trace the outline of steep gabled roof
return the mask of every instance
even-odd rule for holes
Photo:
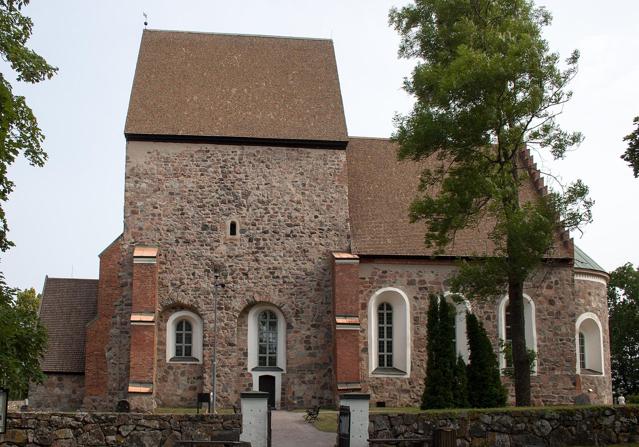
[[[145,30],[142,38],[124,133],[131,139],[137,135],[247,138],[289,140],[348,141],[332,40],[242,35]]]
[[[41,365],[43,371],[61,373],[84,373],[86,325],[96,316],[97,308],[97,302],[98,280],[85,279],[50,278],[46,277],[40,308],[40,320],[47,330],[48,334],[48,346]]]
[[[423,222],[409,223],[409,206],[417,195],[420,175],[422,170],[430,160],[420,163],[397,160],[397,145],[388,139],[351,137],[347,149],[349,201],[349,208],[352,236],[352,253],[359,255],[384,256],[431,256],[435,254],[435,249],[426,247],[424,243],[426,228]],[[494,224],[486,219],[474,227],[458,231],[452,244],[444,250],[443,256],[489,256],[493,253],[494,247],[488,236]],[[556,235],[552,258],[572,259],[572,242],[563,232]],[[543,183],[536,175],[531,175],[530,180],[521,189],[521,199],[525,201],[544,193]],[[535,174],[534,166],[530,165],[530,171]],[[528,154],[525,163],[530,164],[530,158]]]

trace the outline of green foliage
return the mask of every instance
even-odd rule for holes
[[[13,397],[24,397],[27,393],[29,382],[40,382],[45,378],[40,369],[39,362],[45,351],[47,343],[46,329],[41,325],[38,316],[38,312],[40,300],[33,288],[21,292],[6,286],[4,279],[0,273],[0,386],[9,388]]]
[[[15,185],[7,177],[7,169],[22,152],[32,165],[42,166],[47,158],[42,148],[44,136],[38,126],[37,120],[23,97],[14,95],[9,81],[4,73],[0,73],[0,202],[6,202]],[[25,46],[32,33],[33,21],[22,14],[22,8],[28,4],[29,0],[0,0],[0,54],[4,60],[8,61],[15,74],[17,81],[36,83],[51,78],[58,70],[49,64],[38,54]],[[0,251],[6,251],[12,244],[7,238],[8,227],[4,211],[0,205]]]
[[[626,403],[631,404],[639,404],[639,394],[634,394],[636,395],[631,395],[626,398]]]
[[[633,174],[635,178],[639,177],[639,116],[634,118],[633,123],[636,127],[634,131],[625,137],[624,140],[628,142],[628,146],[625,152],[621,157],[624,161],[628,162],[629,166],[633,168]]]
[[[427,367],[424,392],[422,400],[422,409],[455,408],[463,396],[454,390],[456,382],[461,382],[465,379],[454,374],[457,362],[454,341],[455,337],[454,318],[454,308],[442,297],[431,296],[428,314],[427,343]]]
[[[639,269],[635,269],[631,263],[627,263],[610,273],[610,280],[608,286],[609,325],[613,389],[616,395],[626,395],[639,394]]]
[[[507,365],[513,365],[513,358],[512,345],[501,339],[499,341],[499,350],[504,356]],[[527,349],[530,372],[532,375],[535,371],[535,362],[537,358],[537,353],[532,349]],[[513,367],[502,368],[502,375],[513,377]]]
[[[468,385],[468,398],[471,406],[477,408],[491,408],[504,406],[507,399],[507,392],[501,382],[497,359],[482,323],[471,312],[466,315],[468,341],[470,353],[470,361],[467,369]]]
[[[470,405],[468,399],[468,389],[467,366],[462,357],[458,355],[455,367],[453,371],[453,403],[456,408],[468,408]]]
[[[475,261],[465,261],[453,283],[454,290],[479,299],[502,295],[507,285],[522,298],[522,284],[551,250],[555,231],[576,229],[592,220],[588,188],[580,181],[544,196],[520,202],[520,188],[532,180],[521,156],[525,147],[546,150],[555,158],[563,158],[569,148],[583,140],[581,133],[563,131],[556,120],[563,106],[573,95],[566,87],[576,74],[579,54],[576,50],[565,61],[565,69],[559,69],[560,55],[550,52],[540,30],[551,22],[551,14],[527,0],[415,0],[408,5],[390,12],[390,22],[401,35],[400,56],[417,59],[417,65],[403,86],[416,100],[413,110],[407,115],[396,116],[394,138],[399,144],[400,159],[428,160],[428,168],[422,172],[419,195],[410,208],[411,221],[424,220],[428,226],[424,242],[442,252],[460,229],[475,227],[479,221],[496,222],[489,235],[495,250],[478,254]],[[516,372],[517,403],[526,405],[530,401],[529,380],[524,372]],[[518,328],[512,334],[518,346],[524,346],[524,332]],[[522,350],[516,353],[516,370],[526,364]]]

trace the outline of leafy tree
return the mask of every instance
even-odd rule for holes
[[[614,393],[625,396],[639,394],[639,269],[635,269],[631,263],[627,263],[610,273],[610,280],[608,288],[609,323],[611,350],[612,376]]]
[[[7,169],[22,152],[32,165],[42,166],[47,158],[42,148],[44,136],[38,126],[37,120],[23,97],[14,95],[9,81],[4,73],[0,74],[0,251],[5,251],[14,244],[7,239],[8,227],[6,217],[1,202],[6,202],[15,185],[7,176]],[[51,78],[58,69],[46,63],[45,59],[26,46],[26,42],[31,36],[33,24],[32,20],[21,13],[30,0],[0,0],[0,54],[4,60],[8,61],[15,74],[17,81],[36,83]]]
[[[639,116],[634,118],[633,123],[637,128],[631,133],[624,138],[624,141],[628,141],[628,146],[625,153],[620,157],[625,161],[631,166],[633,170],[633,174],[635,178],[639,177]]]
[[[457,379],[454,373],[456,366],[456,359],[454,341],[455,334],[454,325],[454,315],[452,306],[442,297],[431,296],[428,313],[427,343],[427,367],[424,392],[422,402],[422,409],[447,408],[455,407],[459,399],[455,394],[454,386],[456,380],[464,380],[461,378]]]
[[[553,246],[553,234],[560,227],[570,230],[590,221],[592,202],[587,198],[588,188],[579,180],[561,190],[524,202],[520,197],[520,187],[531,179],[520,155],[527,146],[548,150],[554,158],[562,158],[570,147],[582,142],[582,134],[563,131],[556,121],[562,105],[572,97],[566,86],[577,72],[579,54],[576,50],[566,61],[565,71],[559,68],[559,55],[549,51],[547,42],[541,37],[541,28],[551,22],[551,16],[544,8],[535,8],[531,0],[415,0],[410,5],[390,11],[390,22],[401,35],[400,56],[417,59],[417,65],[403,87],[416,98],[412,113],[395,118],[396,130],[393,137],[399,144],[400,159],[428,160],[431,167],[422,173],[419,196],[410,207],[411,221],[424,220],[427,224],[425,242],[442,252],[461,228],[473,228],[480,220],[495,223],[489,235],[495,247],[491,257],[462,263],[453,284],[454,290],[479,299],[493,298],[508,290],[512,316],[512,335],[516,398],[517,405],[530,405],[530,371],[525,339],[523,288],[525,280],[543,261]]]
[[[497,359],[490,341],[482,324],[474,314],[467,313],[467,332],[470,355],[470,360],[467,368],[468,388],[468,399],[471,406],[477,408],[486,408],[501,407],[505,405],[507,398],[507,392],[501,382]]]
[[[19,291],[9,288],[0,273],[0,385],[9,388],[13,397],[21,397],[26,395],[30,381],[40,382],[44,379],[44,375],[41,371],[39,362],[45,351],[47,342],[46,329],[39,323],[38,312],[40,300],[34,289]]]

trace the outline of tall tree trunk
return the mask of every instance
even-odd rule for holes
[[[523,290],[523,282],[518,279],[510,278],[508,288],[511,322],[512,346],[512,352],[514,372],[515,397],[517,406],[531,406],[530,370],[530,366],[525,336],[525,320]]]

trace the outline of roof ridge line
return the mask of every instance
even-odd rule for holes
[[[260,34],[255,34],[215,32],[182,30],[164,29],[145,29],[144,32],[154,32],[171,33],[192,34],[215,35],[224,36],[247,37],[269,38],[280,39],[303,40],[312,40],[333,42],[332,38],[309,37],[276,35]]]

